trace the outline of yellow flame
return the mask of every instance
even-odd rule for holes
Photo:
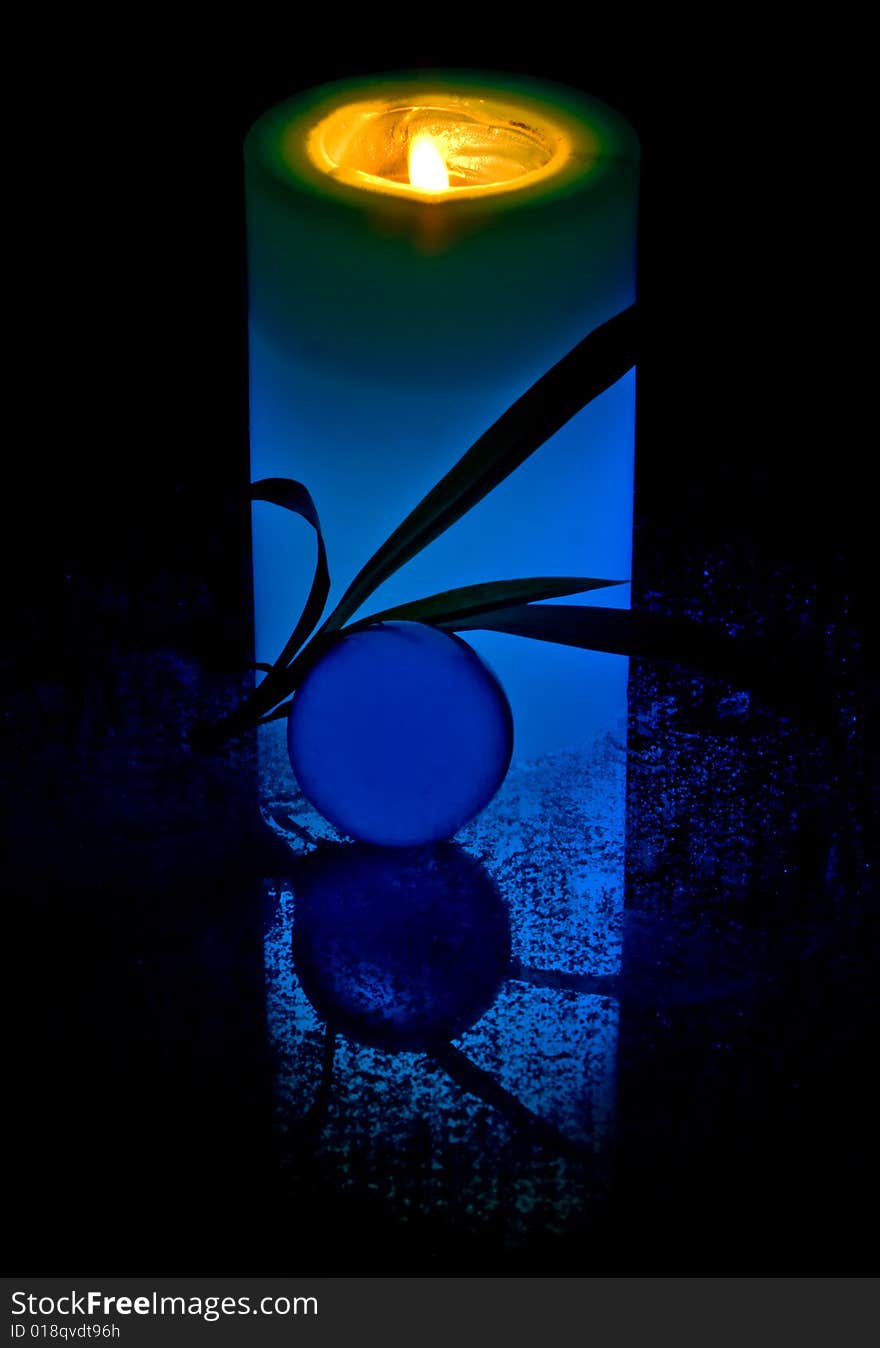
[[[409,145],[408,160],[409,177],[411,185],[423,191],[433,193],[446,192],[449,188],[449,174],[441,152],[429,132],[421,132],[414,137]]]

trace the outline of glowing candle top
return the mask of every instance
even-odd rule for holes
[[[520,75],[437,70],[363,77],[305,90],[263,112],[250,130],[246,144],[249,313],[252,327],[296,359],[356,371],[358,378],[393,368],[405,382],[431,386],[442,366],[458,390],[502,377],[521,390],[583,338],[585,331],[632,303],[639,148],[635,131],[617,112],[578,90]]]
[[[370,191],[432,199],[439,202],[516,190],[557,173],[569,161],[575,138],[547,108],[538,109],[531,99],[511,100],[434,87],[429,85],[400,88],[400,94],[343,103],[314,125],[307,139],[307,154],[314,165],[337,180]]]
[[[366,205],[378,197],[388,204],[441,207],[494,207],[496,198],[503,196],[505,206],[563,195],[593,179],[600,180],[610,160],[638,158],[636,141],[626,122],[600,103],[557,86],[527,79],[462,72],[426,72],[341,82],[280,105],[258,123],[259,157],[279,184]]]

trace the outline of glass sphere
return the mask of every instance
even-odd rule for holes
[[[306,676],[293,701],[288,723],[288,747],[293,771],[307,799],[343,833],[362,841],[389,846],[413,846],[447,839],[477,815],[493,797],[507,773],[513,746],[513,723],[508,701],[497,679],[472,648],[459,637],[413,622],[387,622],[341,636]]]

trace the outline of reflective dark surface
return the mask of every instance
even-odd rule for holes
[[[873,957],[866,924],[870,874],[863,820],[866,761],[857,731],[862,700],[850,693],[837,740],[810,736],[716,687],[641,666],[633,672],[628,882],[620,974],[597,979],[509,963],[508,915],[473,861],[441,848],[439,886],[396,929],[387,897],[388,854],[338,845],[299,861],[259,823],[247,753],[199,760],[180,744],[194,705],[231,696],[230,682],[179,653],[119,651],[79,690],[37,679],[18,690],[5,817],[15,916],[28,918],[18,945],[16,1112],[27,1128],[17,1153],[30,1202],[21,1206],[28,1248],[66,1250],[65,1230],[46,1226],[40,1206],[62,1191],[93,1207],[90,1247],[111,1262],[119,1229],[144,1258],[157,1237],[175,1261],[193,1241],[212,1260],[256,1250],[261,1264],[321,1268],[570,1272],[635,1266],[713,1262],[746,1269],[860,1259],[847,1214],[867,1199],[873,1132],[866,1069],[870,1061]],[[266,973],[264,941],[271,932],[304,994]],[[686,1231],[684,1246],[670,1252],[662,1236],[672,1208]],[[293,946],[281,911],[298,890],[303,910]],[[852,635],[837,629],[833,640],[858,654]],[[385,990],[362,981],[365,959]],[[278,1132],[279,1061],[285,1119]],[[292,1007],[302,1033],[289,1039]]]

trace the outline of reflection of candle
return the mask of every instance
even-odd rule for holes
[[[308,485],[322,517],[333,583],[331,604],[403,517],[489,424],[589,331],[633,302],[637,145],[631,129],[608,108],[570,91],[518,78],[431,74],[342,83],[305,94],[265,113],[250,133],[247,148],[252,477],[291,476]],[[514,764],[497,806],[513,824],[491,844],[513,865],[518,847],[543,848],[558,906],[603,893],[606,913],[613,913],[621,892],[626,660],[494,634],[466,634],[497,673],[511,700],[515,729]],[[628,576],[630,572],[634,377],[630,373],[587,407],[495,492],[379,589],[365,612],[477,581],[533,575]],[[312,533],[271,505],[256,504],[254,539],[257,659],[273,660],[289,635],[314,562]],[[261,744],[264,798],[297,803],[280,723],[268,728]],[[628,603],[625,587],[588,602]]]

